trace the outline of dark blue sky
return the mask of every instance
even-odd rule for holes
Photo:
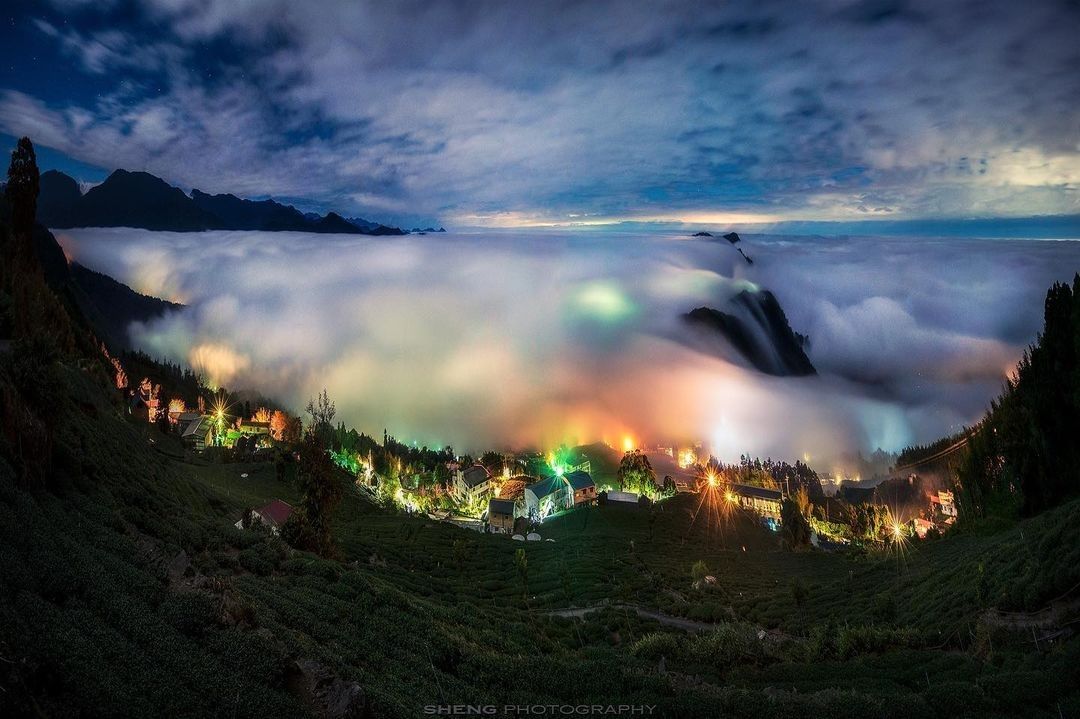
[[[182,187],[290,200],[309,209],[330,209],[409,224],[433,218],[455,226],[674,220],[709,226],[785,221],[936,220],[910,227],[960,227],[959,219],[1080,214],[1080,8],[1076,2],[821,1],[817,2],[401,2],[397,3],[206,0],[61,0],[9,3],[0,12],[0,134],[33,136],[45,167],[59,167],[90,183],[117,167],[150,171]]]

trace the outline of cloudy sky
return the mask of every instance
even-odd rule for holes
[[[297,200],[312,209],[331,208],[385,218],[435,218],[456,226],[664,219],[714,224],[785,219],[952,218],[1080,213],[1080,5],[1074,2],[892,0],[791,2],[342,2],[275,0],[10,0],[4,4],[0,43],[0,133],[30,135],[47,150],[44,161],[93,181],[117,166],[151,171],[182,187]]]

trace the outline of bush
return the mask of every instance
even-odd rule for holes
[[[199,636],[209,627],[216,623],[216,600],[212,596],[199,592],[172,594],[165,599],[158,608],[158,613],[164,621],[182,633],[188,636]]]
[[[849,626],[841,629],[837,639],[837,652],[841,658],[848,658],[858,655],[884,652],[897,649],[918,647],[922,644],[921,637],[912,629],[898,629],[871,625],[869,626]]]
[[[263,543],[243,550],[238,555],[239,562],[242,567],[257,575],[264,576],[273,572],[277,564],[278,556],[268,548],[267,544]]]
[[[684,650],[684,644],[681,637],[671,633],[653,632],[645,635],[631,645],[628,650],[632,655],[651,660],[659,660],[662,656],[670,659],[682,654]]]

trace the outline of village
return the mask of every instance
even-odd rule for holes
[[[725,465],[705,453],[701,443],[659,444],[644,449],[627,436],[620,451],[602,442],[583,447],[511,453],[489,451],[477,458],[454,454],[450,448],[432,449],[401,443],[385,432],[381,442],[339,425],[326,442],[332,462],[351,477],[353,490],[366,499],[393,510],[422,515],[472,531],[505,536],[516,541],[541,541],[544,521],[586,507],[613,505],[639,507],[646,511],[679,494],[699,495],[698,511],[720,518],[736,511],[750,516],[771,532],[783,532],[786,503],[794,507],[785,521],[805,525],[805,531],[788,531],[785,537],[804,536],[806,545],[831,551],[853,543],[887,546],[940,535],[956,522],[957,510],[951,490],[925,487],[917,474],[886,479],[877,485],[841,480],[831,495],[808,464],[752,460],[745,456],[739,465]],[[187,451],[219,461],[291,461],[302,430],[301,419],[283,410],[230,401],[226,393],[198,393],[192,408],[179,396],[166,397],[161,385],[146,377],[130,388],[121,363],[113,358],[117,388],[126,395],[130,416],[179,438]],[[244,528],[254,521],[277,533],[293,513],[293,507],[279,498],[263,506],[250,508],[236,523]]]

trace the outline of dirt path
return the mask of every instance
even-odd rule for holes
[[[550,616],[557,616],[567,618],[582,618],[588,614],[605,609],[632,611],[641,617],[655,620],[663,625],[668,626],[690,632],[704,631],[714,629],[716,624],[672,616],[632,604],[623,604],[609,604],[586,607],[552,610],[544,612]]]

